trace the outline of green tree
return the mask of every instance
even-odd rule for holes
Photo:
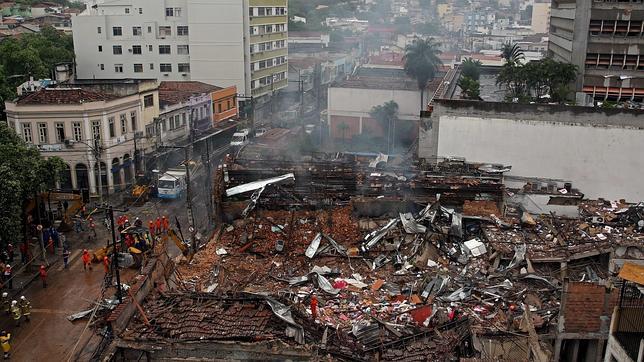
[[[395,128],[398,121],[398,115],[399,105],[393,100],[380,105],[374,106],[370,112],[370,116],[378,121],[386,135],[386,142],[387,152],[390,153],[395,147]]]
[[[477,81],[480,79],[480,70],[482,63],[478,60],[473,59],[471,58],[467,58],[462,62],[461,67],[461,75],[470,78]]]
[[[519,62],[519,60],[524,60],[525,58],[523,51],[518,44],[507,41],[502,47],[502,57],[509,63],[515,63],[515,64]]]
[[[421,93],[421,102],[420,109],[424,110],[424,91],[429,81],[435,77],[439,67],[442,63],[438,56],[441,52],[437,49],[437,45],[430,39],[417,39],[405,48],[404,63],[404,69],[407,74],[416,80],[419,89]]]
[[[46,160],[41,158],[38,151],[35,147],[27,145],[5,122],[0,122],[0,153],[4,157],[0,158],[0,209],[0,237],[4,243],[17,241],[23,235],[22,218],[21,218],[24,201],[31,197],[35,193],[49,187],[53,187],[64,167],[64,163],[59,157],[53,157]]]
[[[480,99],[480,85],[479,81],[463,75],[458,79],[457,85],[461,88],[462,98],[466,99],[475,100]]]
[[[507,91],[507,98],[521,102],[533,101],[542,102],[564,102],[570,93],[570,85],[575,79],[577,75],[577,70],[576,66],[566,63],[556,61],[550,58],[545,58],[538,61],[530,62],[524,65],[511,62],[505,63],[497,76],[497,84],[501,84],[505,86]]]

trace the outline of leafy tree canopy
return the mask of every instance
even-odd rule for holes
[[[0,237],[4,243],[22,240],[23,231],[22,222],[22,210],[24,201],[38,191],[54,187],[65,164],[60,158],[54,157],[47,159],[41,158],[37,149],[28,145],[4,122],[0,122],[0,152],[3,156],[0,160],[0,207]]]
[[[468,77],[474,80],[478,81],[480,77],[480,68],[482,64],[479,60],[476,60],[471,58],[467,58],[462,62],[461,67],[461,74],[466,77]]]

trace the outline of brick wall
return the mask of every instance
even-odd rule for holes
[[[563,301],[564,332],[569,333],[581,333],[585,332],[594,333],[600,332],[601,322],[600,317],[605,316],[610,319],[614,307],[618,301],[619,293],[618,289],[607,290],[605,286],[599,284],[583,282],[569,282],[564,290]]]

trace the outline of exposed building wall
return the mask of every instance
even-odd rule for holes
[[[421,122],[419,144],[419,156],[425,158],[459,156],[473,162],[501,163],[513,166],[508,175],[561,179],[570,181],[590,198],[626,199],[632,201],[644,200],[644,190],[641,186],[641,176],[644,166],[644,127],[644,113],[630,110],[604,110],[581,107],[534,105],[448,100],[440,100],[435,103],[433,115]]]
[[[533,33],[548,33],[549,29],[550,9],[550,1],[538,3],[536,1],[533,5],[531,26]]]

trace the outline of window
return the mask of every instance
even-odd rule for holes
[[[133,27],[132,28],[132,32],[133,36],[142,36],[142,31],[141,27],[137,26]]]
[[[189,35],[188,28],[188,26],[177,26],[177,35],[181,36],[185,36]]]
[[[143,14],[143,9],[141,8],[138,9],[139,14]]]
[[[146,135],[149,137],[155,135],[154,126],[155,125],[147,125],[145,128]]]
[[[103,71],[104,69],[104,64],[100,64],[99,67],[100,65],[100,70]]]
[[[101,45],[99,45],[98,48],[98,52],[102,52],[102,50],[103,50]]]
[[[159,26],[159,36],[171,36],[171,27],[169,26]]]
[[[249,7],[249,16],[252,16],[250,17],[254,16],[254,9],[253,7]]]
[[[172,72],[172,68],[171,64],[165,63],[161,63],[160,66],[160,71],[165,73]]]
[[[149,68],[150,70],[154,70],[154,63],[149,63]]]
[[[166,17],[173,17],[174,15],[174,8],[167,8],[166,7],[165,12]]]
[[[147,27],[147,32],[150,33],[152,33],[152,27],[150,26]]]
[[[65,140],[65,135],[64,124],[59,122],[58,121],[55,125],[56,135],[55,133],[57,143],[63,143]]]
[[[262,7],[259,7],[258,10],[258,16],[265,16],[266,12],[266,8]]]
[[[127,123],[126,114],[121,114],[120,117],[121,135],[123,135],[127,133]]]
[[[273,8],[269,7],[270,8],[266,8],[265,14],[266,16],[270,16],[273,15]]]
[[[179,63],[178,66],[178,72],[181,73],[189,73],[190,71],[190,64],[188,63]]]
[[[218,103],[218,112],[221,113],[222,111],[222,103]]]
[[[171,46],[169,45],[159,45],[159,54],[171,54]]]
[[[113,36],[122,36],[122,28],[120,27],[115,27],[111,28],[113,29]]]
[[[153,107],[154,105],[154,96],[152,95],[148,95],[144,96],[144,107],[146,108]]]
[[[181,55],[189,54],[189,45],[177,45],[177,54],[183,54]]]
[[[80,122],[73,122],[72,125],[73,137],[75,141],[81,141],[82,139],[82,126]]]
[[[129,8],[125,8],[125,14],[129,14],[130,13],[130,9]]]
[[[151,52],[153,51],[153,45],[148,45],[148,51]]]
[[[48,133],[47,124],[45,123],[38,123],[39,144],[45,144],[49,143],[48,137]]]
[[[122,46],[118,45],[114,45],[113,48],[113,54],[116,55],[121,55],[122,53]]]
[[[142,73],[143,71],[143,65],[141,64],[133,64],[133,69],[135,73]]]
[[[185,125],[186,123],[186,113],[182,113],[182,125]]]
[[[123,64],[115,64],[115,72],[118,73],[123,73]]]
[[[141,45],[133,45],[132,48],[132,53],[136,55],[140,55],[142,54],[142,50]]]
[[[92,135],[94,139],[99,140],[101,139],[101,129],[100,120],[93,120],[92,123]]]
[[[29,123],[21,123],[22,133],[24,141],[28,143],[32,143],[32,137],[31,124]]]
[[[97,27],[97,33],[100,34],[102,33],[102,28],[101,27]]]
[[[134,111],[130,113],[131,125],[132,132],[137,130],[137,118],[136,111],[135,113]]]
[[[180,17],[181,15],[181,8],[174,8],[174,16],[176,17]]]
[[[109,119],[108,117],[108,123],[109,137],[111,138],[115,137],[115,119],[114,117],[110,117]]]

